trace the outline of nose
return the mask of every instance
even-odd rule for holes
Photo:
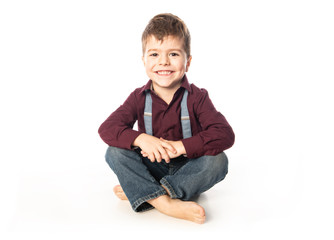
[[[160,55],[159,61],[159,65],[165,65],[163,66],[169,65],[170,61],[169,63],[169,59],[167,55]]]

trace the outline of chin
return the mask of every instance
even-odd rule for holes
[[[171,86],[176,84],[176,82],[172,80],[168,80],[158,79],[154,81],[156,82],[155,83],[160,86],[163,87],[171,87]]]
[[[158,82],[156,80],[155,84],[160,87],[165,88],[167,88],[171,87],[171,84],[169,84]]]

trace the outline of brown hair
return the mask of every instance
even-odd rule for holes
[[[148,24],[145,29],[142,35],[142,44],[143,54],[145,53],[146,43],[147,45],[147,40],[150,36],[154,36],[158,40],[163,41],[164,37],[170,36],[179,37],[183,42],[183,46],[188,58],[190,55],[190,41],[191,39],[189,31],[185,23],[178,17],[174,15],[169,13],[164,14],[159,14],[153,17]]]

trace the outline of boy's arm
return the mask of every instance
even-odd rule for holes
[[[136,96],[134,91],[129,96],[124,103],[105,120],[101,125],[98,131],[102,140],[110,146],[112,146],[127,149],[131,149],[133,141],[140,135],[140,132],[133,130],[133,126],[137,119],[137,101]]]
[[[204,155],[216,155],[221,152],[231,147],[234,143],[235,136],[233,131],[231,127],[222,114],[216,110],[209,97],[208,93],[205,89],[201,89],[201,93],[199,97],[197,97],[194,107],[194,114],[201,125],[202,131],[190,138],[184,139],[182,141],[186,151],[188,158],[196,158],[200,157]]]
[[[140,148],[147,153],[147,156],[152,162],[156,160],[160,163],[164,158],[167,163],[170,159],[166,151],[175,152],[174,147],[168,143],[162,142],[157,138],[144,133],[141,133],[132,129],[134,124],[137,119],[137,111],[138,101],[136,98],[135,92],[133,92],[122,105],[105,120],[100,127],[98,131],[101,137],[104,142],[111,146],[122,148],[131,150],[133,146],[141,147]]]

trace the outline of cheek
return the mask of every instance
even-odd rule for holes
[[[186,64],[187,63],[180,63],[178,66],[179,70],[181,71],[185,71],[187,69]]]
[[[148,70],[152,69],[152,64],[150,63],[146,63],[145,66],[146,71],[150,71]]]

